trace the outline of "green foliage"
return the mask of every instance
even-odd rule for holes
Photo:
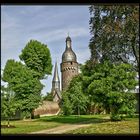
[[[43,79],[46,74],[51,74],[52,68],[51,57],[49,49],[48,50],[47,45],[43,44],[38,41],[34,40],[30,40],[30,41],[22,51],[22,54],[19,56],[21,60],[25,62],[26,66],[32,70],[34,70],[36,74],[36,75],[39,79]]]
[[[10,118],[15,115],[15,114],[18,109],[19,105],[16,101],[15,98],[15,93],[8,87],[10,86],[6,87],[2,86],[1,91],[1,115],[2,119],[8,119],[8,126],[10,125],[9,122]]]
[[[135,95],[130,93],[130,91],[135,89],[137,82],[135,79],[136,75],[136,71],[138,71],[139,59],[139,47],[138,43],[139,37],[139,6],[137,5],[130,6],[114,5],[107,5],[103,6],[91,5],[89,9],[91,15],[89,23],[90,25],[90,32],[92,36],[90,40],[89,47],[91,52],[91,56],[90,60],[86,61],[85,65],[82,66],[83,80],[83,90],[90,95],[92,95],[92,99],[94,103],[98,103],[104,107],[107,110],[111,112],[111,120],[122,120],[122,114],[125,113],[131,115],[135,112],[135,104],[136,102]],[[134,60],[133,62],[132,57]]]
[[[24,70],[25,68],[21,62],[17,62],[13,59],[9,59],[11,60],[7,60],[5,67],[3,72],[2,79],[4,82],[8,82],[8,83],[12,81],[14,79],[16,79],[15,76],[20,77],[20,75],[19,71],[21,71],[21,66]]]
[[[30,114],[34,108],[38,107],[38,105],[41,99],[41,96],[40,96],[43,86],[39,80],[33,77],[32,71],[24,66],[23,64],[19,62],[15,62],[14,60],[8,60],[5,67],[3,74],[3,79],[4,81],[9,83],[9,85],[11,88],[15,93],[15,99],[20,105],[19,107],[22,112],[25,112],[22,114]]]
[[[81,113],[85,113],[87,108],[88,101],[88,97],[83,93],[82,84],[82,80],[81,82],[82,78],[81,80],[82,76],[80,75],[77,76],[72,79],[68,88],[67,91],[66,90],[63,94],[62,92],[62,104],[63,104],[62,106],[64,114],[76,114],[80,115]]]
[[[53,101],[53,97],[52,93],[47,93],[47,95],[42,98],[44,99],[42,100]]]
[[[120,62],[131,63],[136,65],[137,66],[137,70],[138,72],[139,58],[139,42],[138,44],[139,36],[139,6],[137,5],[106,5],[102,6],[96,5],[91,5],[89,8],[91,16],[89,21],[90,27],[90,32],[92,36],[90,42],[89,46],[91,53],[91,60],[94,62],[100,60],[107,60],[107,59],[114,63],[115,62]],[[130,59],[133,57],[134,61]]]
[[[112,64],[107,61],[103,62],[105,63],[101,63],[97,65],[96,65],[91,76],[84,76],[83,79],[84,79],[83,82],[87,89],[88,94],[92,95],[92,98],[93,102],[102,104],[103,107],[107,110],[109,109],[111,112],[111,119],[116,119],[120,120],[121,119],[121,115],[118,114],[122,114],[125,113],[130,114],[134,114],[135,110],[136,99],[134,94],[131,94],[130,91],[134,89],[137,83],[136,79],[135,81],[136,72],[133,71],[133,69],[132,65],[128,64],[120,63],[122,64]],[[125,92],[127,88],[127,90],[129,91]]]
[[[123,104],[124,103],[122,107],[120,108],[119,113],[122,114],[127,114],[127,117],[133,117],[135,112],[136,112],[136,110],[135,106],[137,102],[136,97],[137,96],[133,93],[131,93],[127,92],[129,93],[122,95],[125,97],[122,97],[126,100],[123,100]]]
[[[39,80],[44,78],[46,74],[51,74],[52,66],[51,61],[51,57],[50,52],[46,45],[42,44],[41,43],[37,41],[31,40],[22,51],[22,54],[18,57],[25,62],[25,65],[20,62],[16,62],[15,60],[8,60],[5,66],[2,78],[4,82],[8,82],[9,85],[12,91],[13,90],[15,92],[15,96],[14,98],[19,105],[19,107],[25,117],[29,117],[30,116],[33,109],[37,108],[41,100],[41,91],[43,87],[43,86]]]
[[[65,92],[62,93],[62,101],[61,99],[62,105],[61,104],[62,107],[62,111],[63,115],[69,115],[73,114],[73,106],[71,102],[68,97],[69,93],[65,91]]]

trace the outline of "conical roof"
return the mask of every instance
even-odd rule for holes
[[[53,81],[56,81],[54,82],[59,81],[60,81],[59,78],[58,72],[57,61],[55,64],[54,74]]]

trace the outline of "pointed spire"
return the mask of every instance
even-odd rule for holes
[[[55,65],[54,74],[53,81],[60,81],[59,78],[58,72],[57,61],[56,61]]]

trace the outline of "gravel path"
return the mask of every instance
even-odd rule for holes
[[[67,124],[53,128],[45,130],[43,130],[35,132],[31,132],[30,134],[61,134],[66,132],[72,130],[83,127],[87,127],[91,125],[92,124]]]

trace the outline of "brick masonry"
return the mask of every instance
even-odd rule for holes
[[[78,74],[78,63],[76,62],[71,61],[73,62],[65,62],[61,63],[61,76],[62,86],[62,90],[65,90],[68,86],[72,78]]]

